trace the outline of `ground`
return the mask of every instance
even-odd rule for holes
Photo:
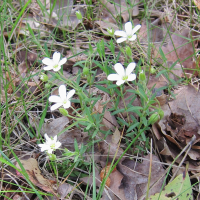
[[[160,199],[165,200],[178,199],[185,200],[194,199],[199,200],[200,149],[199,145],[200,121],[199,65],[200,5],[198,1],[176,1],[102,0],[98,1],[92,0],[79,1],[65,0],[5,0],[0,2],[0,15],[1,33],[0,40],[1,64],[1,88],[0,92],[1,102],[0,112],[1,116],[0,135],[1,188],[0,199],[28,199],[32,200],[41,199],[70,199],[155,200]]]

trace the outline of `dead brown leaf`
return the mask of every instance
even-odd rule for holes
[[[142,43],[147,43],[148,41],[148,33],[149,35],[149,40],[154,43],[157,42],[161,42],[163,39],[163,27],[157,23],[156,24],[152,22],[151,24],[150,22],[148,26],[146,24],[146,22],[142,22],[141,27],[138,33],[138,38],[141,44]],[[156,20],[155,21],[156,23]],[[148,27],[149,26],[149,29]]]
[[[136,200],[142,197],[145,193],[146,195],[149,170],[149,165],[150,161],[149,160],[150,156],[148,155],[149,156],[145,156],[145,160],[141,163],[139,163],[129,159],[126,159],[122,162],[118,164],[119,170],[124,176],[122,180],[122,184],[121,184],[120,188],[124,188],[124,192],[125,194],[126,200]],[[153,157],[150,186],[150,195],[154,194],[160,191],[164,178],[165,177],[161,178],[161,177],[165,171],[160,163],[158,163],[159,159],[154,155],[152,155]],[[156,161],[158,162],[153,162]]]
[[[136,5],[139,1],[137,0],[133,1],[134,5],[133,7],[128,4],[127,1],[123,0],[117,0],[113,2],[115,3],[111,3],[107,0],[101,0],[102,5],[102,9],[100,9],[100,16],[101,14],[100,20],[95,21],[96,25],[97,23],[100,29],[105,35],[109,35],[108,31],[107,33],[107,28],[111,29],[112,28],[115,30],[119,29],[116,23],[116,19],[119,15],[120,16],[122,17],[124,22],[127,22],[129,19],[129,17],[136,16],[139,14],[139,10],[138,5]],[[130,14],[131,16],[128,15]]]
[[[61,184],[58,188],[57,191],[60,196],[61,199],[64,199],[71,191],[72,193],[73,188],[70,184],[66,183]]]
[[[92,92],[96,95],[101,95],[102,98],[99,100],[97,102],[94,107],[94,112],[102,113],[104,109],[105,105],[107,109],[108,105],[107,106],[106,102],[108,103],[110,100],[110,98],[108,94],[104,92],[99,90],[100,89],[94,88]],[[111,114],[106,108],[105,111],[104,116],[102,122],[105,127],[102,127],[102,129],[111,130],[115,130],[115,128],[119,126],[114,116],[112,115]]]
[[[112,143],[117,144],[119,143],[121,136],[121,134],[119,130],[118,129],[117,127],[115,130],[115,131],[112,136]]]
[[[166,104],[161,107],[164,112],[164,118],[158,122],[158,126],[154,126],[154,132],[158,132],[164,135],[165,139],[161,138],[162,137],[160,134],[156,133],[157,137],[159,140],[157,143],[160,154],[164,156],[165,161],[170,163],[180,152],[188,143],[191,139],[194,134],[196,139],[192,147],[188,153],[187,159],[190,163],[190,167],[199,171],[199,167],[195,167],[199,164],[200,155],[199,157],[200,149],[196,147],[199,146],[200,136],[199,134],[200,130],[199,122],[200,120],[198,113],[200,102],[199,103],[200,94],[193,85],[186,85],[188,86],[183,86],[173,92],[176,94],[176,99]],[[182,154],[177,160],[176,163],[179,164],[183,158]]]
[[[171,38],[167,45],[168,46],[163,46],[161,47],[168,61],[176,62],[179,58],[179,63],[181,63],[182,64],[184,68],[192,69],[196,69],[196,65],[194,61],[193,63],[193,56],[195,53],[193,47],[192,40],[191,42],[190,31],[187,29],[185,29],[181,32],[176,32],[171,35]],[[158,53],[158,48],[154,53],[155,56],[157,57],[157,56],[161,57]],[[195,71],[189,70],[185,70],[185,72],[189,73],[193,73]]]
[[[192,85],[188,85],[188,86],[181,87],[181,88],[175,91],[176,96],[176,100],[173,101],[169,103],[169,106],[173,114],[169,116],[169,125],[173,128],[171,129],[176,130],[176,137],[181,143],[185,144],[189,142],[193,135],[195,135],[197,139],[195,143],[199,141],[200,139],[200,134],[199,136],[200,130],[199,125],[200,121],[200,117],[198,113],[198,111],[200,108],[200,94]]]
[[[20,160],[24,168],[29,176],[29,178],[33,184],[45,191],[47,192],[54,193],[56,192],[54,191],[52,183],[54,182],[54,184],[56,183],[55,181],[49,180],[44,178],[41,174],[41,172],[39,168],[38,169],[38,164],[37,160],[33,158],[29,158],[28,160]],[[18,163],[16,163],[16,167],[21,170],[21,169]]]

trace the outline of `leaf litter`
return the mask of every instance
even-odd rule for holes
[[[199,157],[199,122],[198,107],[199,91],[192,85],[176,87],[173,92],[176,98],[169,101],[169,95],[164,93],[164,89],[157,97],[158,100],[164,113],[164,118],[152,127],[153,132],[156,138],[155,143],[163,160],[170,163],[190,141],[193,135],[197,137],[182,165],[185,166],[189,160],[189,173],[198,174],[200,169],[198,165]],[[190,31],[186,29],[179,32],[174,32],[173,29],[168,30],[163,19],[158,24],[155,17],[149,30],[144,22],[140,31],[138,37],[142,45],[147,41],[147,32],[150,31],[151,41],[155,44],[156,48],[152,55],[156,62],[152,61],[153,66],[159,63],[164,67],[169,69],[175,61],[177,63],[171,71],[170,78],[176,81],[178,77],[183,77],[183,73],[191,73],[197,76],[196,67],[200,64],[193,59],[195,54],[193,46],[194,45]],[[134,199],[145,199],[144,195],[146,195],[149,172],[150,156],[143,156],[144,160],[140,162],[123,157],[116,168],[109,176],[109,183],[103,193],[102,199],[121,199],[125,200]],[[107,171],[107,160],[111,161],[115,158],[115,162],[122,155],[123,151],[123,143],[124,136],[119,130],[119,125],[117,119],[118,115],[112,115],[109,109],[112,108],[111,99],[108,94],[96,88],[96,92],[91,92],[96,96],[100,95],[101,99],[97,101],[94,107],[94,111],[103,114],[102,126],[104,130],[111,130],[112,134],[99,143],[95,153],[100,158],[95,160],[96,164],[100,166],[95,171],[97,181],[96,184],[99,188],[102,180],[101,174]],[[67,25],[74,31],[80,23],[75,16],[75,11],[80,10],[84,17],[86,8],[82,5],[74,5],[72,1],[66,1],[61,5],[58,0],[53,11],[51,21],[47,21],[48,11],[50,4],[42,2],[47,12],[46,16],[42,15],[40,7],[35,0],[30,5],[33,15],[24,16],[21,27],[18,31],[19,34],[29,34],[27,24],[36,32],[39,30],[45,34],[46,30],[50,32],[52,27],[59,26],[62,31]],[[100,31],[107,35],[106,28],[114,28],[115,31],[118,26],[115,20],[121,17],[123,22],[127,22],[132,15],[136,18],[139,14],[139,9],[137,4],[133,9],[127,9],[127,3],[124,1],[115,1],[114,5],[107,1],[102,1],[100,11],[103,13],[99,21],[94,22],[99,25]],[[55,182],[43,177],[40,170],[36,159],[31,158],[27,160],[20,160],[33,184],[43,190],[53,194],[57,192],[64,199],[73,189],[70,184],[65,183],[60,185],[57,190],[52,187]],[[26,76],[30,68],[38,66],[38,59],[34,50],[27,53],[23,50],[17,52],[18,62],[18,73],[14,72],[11,77],[7,75],[7,79],[15,86]],[[39,120],[37,117],[29,117],[30,124],[36,131],[38,136],[40,134],[43,136],[46,132],[53,137],[66,128],[70,124],[70,120],[66,117],[46,118],[44,123],[41,128],[40,132],[38,132]],[[157,156],[153,154],[150,188],[149,199],[157,198],[163,183],[165,171]],[[170,199],[191,187],[188,173],[179,175],[170,183],[165,188],[160,194],[163,199]],[[79,145],[83,144],[87,145],[88,135],[81,127],[65,131],[57,137],[67,149],[74,151],[74,139],[76,139]],[[160,77],[150,75],[148,88],[155,86],[156,89],[170,85],[168,78],[162,73]],[[69,78],[76,75],[75,70],[69,70],[69,68],[74,69],[73,65],[78,61],[86,60],[86,56],[82,53],[83,57],[77,56],[71,59],[71,63],[64,66],[64,75]],[[162,41],[167,31],[168,43],[160,46],[161,51],[156,43]],[[85,184],[90,183],[92,186],[92,176],[79,179]],[[134,106],[140,106],[138,98],[131,104]],[[189,189],[186,195],[192,199],[192,190]],[[119,105],[119,110],[125,107],[121,99]],[[178,166],[181,162],[183,156],[174,163]],[[35,81],[31,80],[26,84],[31,86]],[[126,92],[125,99],[129,97],[130,93]],[[128,114],[125,112],[121,114],[125,118]],[[39,88],[39,82],[33,86]],[[185,192],[180,197],[185,199]],[[33,69],[34,73],[38,73],[37,69]],[[6,101],[1,96],[1,102]],[[16,172],[19,177],[24,178],[17,172]],[[163,50],[165,58],[161,55]],[[61,7],[66,6],[66,11]],[[125,100],[128,105],[130,100]],[[57,82],[58,86],[63,83]],[[10,94],[14,93],[11,88]],[[116,150],[118,151],[115,157]]]

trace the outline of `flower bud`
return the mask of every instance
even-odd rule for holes
[[[90,71],[88,67],[84,67],[83,69],[83,73],[85,76],[89,74],[89,70]]]
[[[114,29],[112,28],[107,28],[107,32],[108,32],[110,36],[114,36]]]
[[[39,75],[40,79],[44,82],[47,82],[48,81],[48,77],[45,73],[41,73],[41,75]]]
[[[45,86],[46,89],[49,89],[51,87],[49,83],[46,83]]]
[[[68,116],[68,111],[63,108],[59,108],[60,113],[64,116]]]
[[[146,81],[146,77],[144,71],[143,73],[143,69],[139,74],[139,80],[142,81]]]
[[[126,52],[126,54],[130,57],[132,57],[132,52],[130,47],[128,46],[126,46],[126,50],[125,48]]]
[[[151,67],[150,72],[151,74],[155,74],[156,73],[156,69],[153,67]]]
[[[148,121],[149,122],[147,123],[152,125],[157,122],[160,118],[160,117],[158,113],[155,113],[151,115]]]
[[[76,11],[76,16],[78,20],[82,20],[82,15],[80,11]]]
[[[160,110],[159,108],[158,113],[160,117],[161,120],[164,116],[164,112],[161,108]]]
[[[56,155],[54,154],[48,154],[49,158],[51,161],[55,161],[56,159]]]

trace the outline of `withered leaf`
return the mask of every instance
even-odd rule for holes
[[[30,158],[26,160],[20,160],[24,168],[29,176],[29,178],[33,184],[45,191],[47,192],[54,193],[56,193],[55,192],[52,186],[52,181],[44,178],[41,174],[41,172],[39,168],[38,169],[38,164],[37,160],[33,158]],[[16,167],[20,169],[21,171],[21,169],[18,163],[16,163]],[[54,183],[56,183],[55,181]]]

